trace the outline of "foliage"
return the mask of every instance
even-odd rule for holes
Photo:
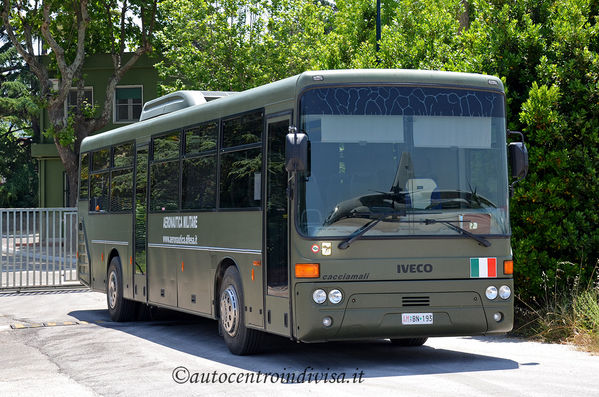
[[[199,0],[166,0],[161,3],[161,10],[164,17],[163,28],[157,34],[164,60],[156,66],[164,81],[163,90],[168,91],[180,89],[226,90],[243,90],[293,75],[314,67],[313,56],[318,53],[332,11],[330,7],[303,0],[281,0],[268,2],[252,0],[229,0],[214,2]]]
[[[30,89],[20,80],[15,80],[11,81],[0,81],[0,117],[16,117],[20,119],[29,119],[39,112],[39,108],[32,97],[30,95]]]
[[[0,208],[21,207],[34,207],[37,203],[37,181],[35,169],[35,162],[31,160],[29,149],[30,147],[25,140],[21,140],[8,130],[10,127],[8,123],[2,122],[0,125]]]
[[[534,338],[544,342],[557,342],[570,341],[591,352],[599,353],[599,276],[595,281],[591,278],[586,282],[581,281],[582,271],[581,267],[570,262],[564,262],[557,265],[555,275],[551,280],[544,274],[542,286],[544,296],[539,300],[534,299],[525,301],[521,301],[522,305],[518,306],[516,316],[515,334]],[[594,275],[598,277],[599,263],[593,270]]]
[[[520,119],[529,143],[532,171],[527,179],[518,187],[513,202],[514,235],[513,239],[518,267],[518,282],[530,296],[538,295],[540,276],[544,270],[550,279],[555,279],[556,264],[565,261],[575,262],[581,266],[580,277],[587,281],[599,256],[599,174],[599,106],[598,99],[599,77],[598,40],[595,22],[597,13],[591,14],[592,2],[584,0],[570,0],[552,4],[543,26],[547,45],[535,69],[536,76],[520,114]]]
[[[7,41],[4,29],[0,28],[0,207],[32,207],[36,205],[37,182],[35,164],[31,159],[29,152],[29,138],[32,133],[33,121],[38,116],[39,108],[31,93],[30,75],[20,60],[14,47]]]

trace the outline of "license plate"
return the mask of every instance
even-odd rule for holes
[[[402,316],[402,325],[424,325],[433,324],[433,313],[403,313]]]

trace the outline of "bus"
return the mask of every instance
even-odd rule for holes
[[[429,337],[495,334],[510,331],[513,325],[513,269],[509,217],[510,182],[525,177],[529,161],[523,139],[510,139],[506,126],[504,89],[501,80],[492,76],[451,72],[379,69],[312,71],[237,93],[179,91],[145,103],[139,122],[83,139],[80,156],[78,273],[81,281],[95,291],[106,292],[108,310],[113,321],[129,321],[146,305],[177,310],[218,320],[218,330],[233,355],[251,354],[263,348],[265,333],[277,334],[298,342],[385,339],[402,346],[421,346]]]

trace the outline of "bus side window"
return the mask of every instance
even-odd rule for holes
[[[179,189],[180,163],[179,159],[180,147],[180,137],[181,135],[179,131],[152,139],[152,162],[150,168],[150,212],[174,211],[179,209]]]
[[[90,180],[89,195],[90,193],[89,210],[92,212],[108,212],[109,196],[109,149],[107,148],[96,151],[92,153],[92,166]]]
[[[205,156],[195,157],[183,160],[183,171],[182,202],[183,209],[214,209],[216,205],[216,154]]]
[[[113,155],[110,185],[110,212],[116,212],[132,211],[133,206],[133,143],[127,143],[113,147]]]
[[[217,143],[218,129],[219,125],[218,121],[211,121],[189,129],[184,132],[185,139],[184,148],[184,158],[182,162],[182,209],[206,210],[216,208],[216,187]]]
[[[220,159],[220,184],[219,189],[220,196],[219,208],[252,208],[259,207],[261,198],[262,140],[262,133],[264,126],[263,110],[244,114],[236,118],[223,121],[222,144]]]

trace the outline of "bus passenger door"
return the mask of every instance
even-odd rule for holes
[[[285,152],[284,154],[285,140],[291,120],[291,113],[283,116],[274,117],[267,120],[267,134],[265,172],[266,178],[265,194],[264,249],[264,259],[266,272],[265,319],[265,327],[267,331],[278,334],[287,336],[291,335],[289,295],[288,252],[288,201],[286,192],[287,186],[287,173],[284,166]]]
[[[148,177],[148,145],[137,147],[136,153],[135,174],[135,205],[133,213],[133,221],[134,225],[133,242],[134,246],[133,263],[134,272],[133,281],[134,300],[138,301],[147,302],[147,278],[146,270],[147,259],[146,255],[147,251],[147,199]]]

